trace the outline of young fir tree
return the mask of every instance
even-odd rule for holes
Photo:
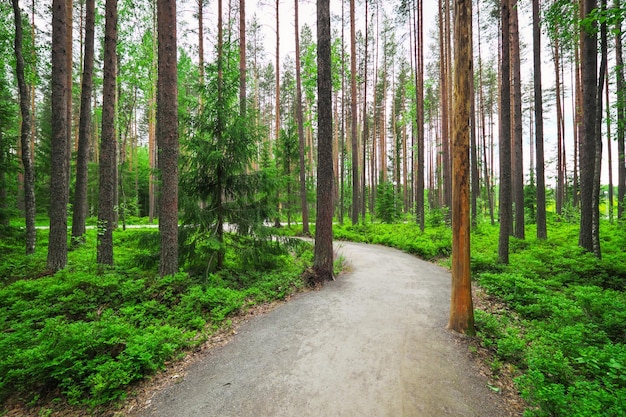
[[[218,58],[222,60],[221,64],[209,64],[205,73],[207,84],[201,87],[202,106],[192,111],[188,123],[191,127],[190,136],[182,143],[185,156],[181,171],[181,200],[184,224],[197,226],[188,238],[186,246],[192,247],[202,241],[207,242],[213,259],[208,267],[223,267],[225,252],[224,242],[225,224],[229,224],[243,235],[259,229],[265,219],[270,217],[275,195],[274,176],[267,170],[252,171],[251,167],[257,152],[257,145],[261,140],[262,128],[257,124],[256,115],[252,108],[248,108],[243,116],[240,111],[238,59],[237,51],[228,43]]]

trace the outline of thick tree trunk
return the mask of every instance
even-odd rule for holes
[[[332,93],[331,70],[331,41],[329,0],[317,0],[317,26],[318,48],[317,55],[318,67],[317,71],[318,79],[318,158],[317,185],[317,214],[314,259],[315,283],[320,284],[324,281],[333,279],[333,247],[332,243],[333,189],[332,136]]]
[[[456,0],[455,5],[454,46],[455,44],[453,131],[453,149],[452,226],[452,277],[450,315],[448,325],[449,329],[470,335],[475,335],[471,286],[470,255],[470,141],[469,137],[471,100],[473,86],[472,45],[472,0]]]
[[[95,0],[86,0],[86,19],[85,30],[83,74],[82,78],[78,149],[76,160],[76,181],[74,195],[72,230],[72,237],[73,243],[84,243],[85,223],[88,212],[88,166],[92,119],[91,114],[91,105],[93,82],[95,27]]]
[[[112,232],[114,228],[114,189],[116,185],[114,172],[116,168],[115,160],[116,156],[115,113],[116,87],[116,68],[117,60],[116,55],[117,33],[117,0],[107,0],[105,8],[105,38],[102,125],[102,133],[100,149],[100,159],[98,227],[98,239],[97,262],[101,264],[113,265],[113,245]]]
[[[541,74],[541,35],[539,15],[539,0],[533,0],[533,55],[534,77],[534,101],[535,125],[536,167],[537,184],[536,191],[537,209],[536,213],[537,235],[538,239],[547,239],[546,210],[545,177],[543,119],[543,96]]]
[[[68,127],[67,112],[67,104],[69,88],[67,84],[68,76],[66,43],[67,39],[67,8],[64,0],[53,0],[52,9],[52,71],[51,75],[52,83],[51,95],[52,111],[52,136],[50,186],[50,207],[49,211],[50,223],[49,239],[47,259],[47,268],[53,271],[63,269],[67,263],[67,205],[69,193],[67,149],[67,131]]]
[[[25,65],[23,53],[23,41],[22,14],[17,0],[12,0],[15,24],[15,33],[14,46],[16,62],[16,69],[20,100],[20,107],[22,120],[20,136],[22,165],[24,172],[23,176],[24,180],[24,197],[26,234],[25,251],[27,256],[35,252],[36,238],[35,218],[36,212],[35,192],[34,191],[35,181],[33,161],[30,146],[30,138],[33,121],[30,109],[30,92],[25,77]]]
[[[178,272],[178,133],[177,54],[176,11],[176,0],[157,0],[158,30],[158,70],[157,103],[157,125],[156,134],[159,153],[158,164],[161,177],[161,189],[159,201],[159,227],[161,238],[160,261],[159,272],[161,276],[174,274]]]
[[[596,36],[594,32],[581,27],[581,56],[582,124],[580,134],[580,193],[581,211],[579,241],[579,245],[592,253],[594,249],[593,241],[594,179],[595,171],[596,131],[597,47]],[[593,0],[581,0],[582,19],[586,18],[597,6],[597,2]]]
[[[500,226],[498,252],[499,263],[508,264],[509,260],[509,237],[512,225],[511,188],[511,119],[510,92],[511,88],[510,79],[510,60],[509,53],[510,49],[509,40],[510,9],[509,0],[501,0],[501,19],[502,23],[501,46],[502,50],[501,61],[500,115],[499,143],[500,177],[500,203],[499,208]]]

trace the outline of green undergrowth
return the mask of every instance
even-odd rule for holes
[[[412,223],[385,224],[381,223],[368,223],[355,225],[335,225],[333,229],[334,239],[376,244],[394,247],[415,255],[423,259],[432,260],[447,257],[451,254],[451,229],[444,227],[428,228],[422,233],[418,226]]]
[[[163,368],[165,363],[184,354],[185,350],[199,345],[220,326],[228,325],[228,317],[255,304],[282,298],[303,286],[301,274],[312,262],[311,246],[301,241],[272,241],[260,243],[253,240],[227,244],[227,266],[219,272],[195,273],[198,265],[184,264],[185,272],[159,279],[154,259],[158,259],[158,235],[154,229],[130,229],[114,233],[116,267],[97,267],[95,260],[95,232],[89,232],[85,246],[70,252],[67,268],[52,275],[45,274],[46,231],[40,231],[39,249],[33,257],[25,258],[16,244],[11,252],[10,238],[4,239],[0,264],[0,388],[0,402],[16,400],[33,404],[52,400],[78,406],[94,408],[123,400],[133,383]],[[200,254],[196,259],[205,259],[207,254]]]
[[[471,256],[473,279],[491,296],[502,301],[504,307],[476,312],[476,326],[480,343],[494,352],[494,364],[510,363],[517,369],[516,385],[528,405],[525,417],[574,416],[626,416],[626,298],[624,291],[626,280],[626,231],[623,226],[603,224],[601,231],[602,260],[578,248],[578,225],[553,222],[549,224],[548,240],[536,240],[534,225],[527,226],[525,240],[510,239],[510,265],[497,263],[498,226],[482,224],[472,232]],[[450,253],[451,240],[449,228],[440,227],[420,233],[417,226],[408,224],[383,225],[370,224],[364,225],[335,227],[335,236],[340,239],[388,245],[416,254],[426,259],[433,259]]]

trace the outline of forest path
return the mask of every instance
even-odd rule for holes
[[[138,415],[145,417],[279,417],[381,417],[508,416],[501,397],[488,389],[486,379],[479,375],[466,346],[459,342],[459,336],[445,330],[449,311],[450,273],[444,269],[397,250],[376,245],[336,242],[335,246],[346,259],[348,271],[322,289],[298,295],[266,314],[253,318],[242,325],[230,343],[212,350],[189,368],[185,376],[154,395],[149,406]]]

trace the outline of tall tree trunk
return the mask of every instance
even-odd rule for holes
[[[505,264],[509,263],[509,237],[512,225],[511,176],[511,112],[510,99],[511,95],[510,70],[510,47],[509,43],[510,11],[510,5],[509,0],[501,0],[501,7],[501,74],[500,101],[500,110],[499,149],[500,171],[499,208],[500,226],[498,252],[499,262]]]
[[[117,59],[116,55],[117,33],[117,0],[106,0],[105,15],[106,19],[105,28],[104,72],[103,91],[102,122],[102,133],[100,149],[100,161],[98,219],[98,239],[97,262],[101,264],[113,265],[113,244],[112,233],[114,226],[114,189],[116,185],[114,172],[116,168],[115,160],[116,155],[115,115]]]
[[[309,228],[308,207],[306,181],[305,145],[303,116],[302,103],[302,88],[301,73],[300,56],[299,27],[299,21],[298,0],[294,0],[295,34],[295,51],[296,79],[296,116],[297,130],[299,145],[299,164],[300,194],[303,228],[303,234],[307,237],[310,233]]]
[[[594,182],[596,142],[596,123],[597,55],[597,44],[594,25],[590,30],[581,25],[581,56],[582,124],[580,134],[580,149],[579,153],[580,163],[580,193],[581,211],[579,241],[579,245],[590,252],[594,251],[593,238]],[[582,19],[586,18],[597,6],[597,2],[593,0],[581,0]]]
[[[153,8],[153,37],[152,42],[153,50],[151,68],[150,74],[152,75],[151,88],[149,101],[148,120],[148,142],[150,170],[149,179],[149,221],[152,225],[154,219],[157,214],[157,178],[155,174],[157,170],[158,163],[158,159],[156,131],[157,107],[157,75],[158,71],[157,34],[157,23],[156,8]]]
[[[607,67],[608,56],[607,35],[607,25],[605,20],[600,25],[600,39],[601,59],[597,84],[596,97],[595,131],[594,142],[594,165],[593,190],[592,213],[593,217],[592,232],[593,252],[597,258],[601,258],[600,235],[600,211],[599,209],[601,186],[602,150],[602,129],[603,107],[603,92]],[[601,0],[600,5],[601,13],[605,13],[607,0]]]
[[[356,44],[355,11],[355,0],[350,0],[350,34],[351,56],[351,134],[352,168],[352,212],[351,219],[353,224],[357,224],[359,220],[360,207],[359,170],[358,145],[357,134],[357,109],[356,64],[356,59],[357,55]]]
[[[346,120],[347,116],[346,111],[346,74],[345,19],[345,9],[344,4],[342,1],[341,10],[341,70],[341,100],[341,123],[339,128],[339,122],[337,118],[335,126],[340,132],[340,143],[337,150],[339,154],[340,164],[338,174],[339,178],[338,182],[339,186],[338,215],[338,220],[340,225],[344,225],[345,201],[345,179],[346,175],[345,168],[345,164],[347,155],[346,150]]]
[[[246,78],[247,74],[246,69],[246,21],[245,4],[246,0],[239,0],[239,77],[240,75],[239,81],[240,83],[239,88],[240,110],[240,115],[245,116],[246,112]]]
[[[278,144],[280,136],[280,32],[279,9],[279,0],[276,0],[275,5],[275,28],[276,32],[275,55],[275,139]],[[332,100],[331,105],[332,107]]]
[[[480,195],[480,178],[478,156],[477,129],[476,104],[475,89],[472,87],[470,91],[470,135],[471,173],[471,224],[474,229],[477,225],[478,219],[478,199]],[[472,49],[472,58],[473,56],[473,43],[469,45]],[[471,39],[473,39],[473,35],[472,33]]]
[[[512,0],[510,9],[511,17],[511,28],[510,33],[511,39],[511,79],[513,87],[513,103],[512,110],[513,114],[512,145],[512,187],[515,212],[515,218],[513,234],[517,239],[525,239],[524,187],[523,142],[522,107],[520,48],[518,13],[518,0]]]
[[[216,122],[217,126],[216,133],[216,143],[223,143],[224,117],[224,101],[223,92],[224,88],[223,77],[224,53],[223,52],[223,0],[217,0],[217,16],[217,60],[217,101]],[[217,188],[215,191],[215,196],[217,201],[216,208],[216,234],[219,245],[217,252],[217,270],[222,269],[225,260],[224,237],[225,209],[224,180],[226,168],[221,163],[217,168]]]
[[[618,191],[617,195],[618,203],[618,210],[617,215],[619,220],[624,220],[626,191],[626,149],[625,145],[626,119],[626,85],[624,73],[625,71],[623,58],[622,35],[622,21],[617,20],[615,31],[616,78],[617,100],[617,130],[618,154]],[[621,0],[614,0],[615,7],[619,6]]]
[[[333,279],[333,246],[332,242],[333,190],[332,129],[332,93],[331,70],[331,40],[329,0],[317,0],[317,28],[318,46],[317,55],[318,67],[317,71],[318,79],[318,152],[317,191],[317,214],[314,256],[315,283],[320,284],[324,281]]]
[[[473,86],[472,29],[472,0],[455,0],[454,51],[455,62],[454,67],[453,154],[452,224],[452,278],[450,315],[447,327],[452,330],[470,335],[475,335],[471,286],[470,255],[470,141],[469,135],[471,99]]]
[[[35,192],[34,191],[35,182],[33,160],[30,147],[30,137],[33,123],[30,111],[30,92],[25,77],[25,65],[23,53],[23,41],[22,14],[17,0],[12,0],[15,24],[15,31],[14,48],[16,60],[16,72],[19,90],[21,116],[22,120],[20,136],[21,148],[21,155],[24,174],[24,193],[26,234],[25,251],[27,256],[35,252],[36,238],[35,218],[36,212]]]
[[[67,10],[65,0],[53,0],[52,9],[52,71],[51,75],[52,83],[51,97],[52,109],[52,136],[51,159],[50,188],[50,207],[49,211],[50,223],[49,239],[47,259],[47,268],[53,271],[63,269],[67,263],[67,205],[69,193],[67,149],[67,131],[68,127],[67,112],[67,104],[69,89],[67,84],[68,76],[66,43],[67,39]]]
[[[277,147],[280,140],[280,32],[279,9],[279,0],[276,0],[275,5],[275,19],[276,40],[275,55],[275,140]],[[276,214],[274,226],[278,228],[281,226],[280,221],[281,204],[280,201],[280,190],[276,189]],[[270,156],[271,154],[271,143],[270,141]],[[332,107],[332,100],[331,105]]]
[[[447,31],[451,30],[449,23],[449,0],[440,0],[440,16],[439,20],[440,24],[439,32],[440,36],[440,71],[441,117],[442,169],[443,191],[443,205],[449,208],[451,203],[451,168],[450,164],[449,111],[449,98],[448,93],[449,89],[448,84],[450,74],[449,70],[448,51],[451,45],[447,41],[448,38]]]
[[[85,30],[83,74],[82,78],[78,149],[76,160],[76,182],[74,194],[72,233],[73,243],[84,243],[85,223],[88,212],[88,168],[91,128],[92,119],[91,114],[91,105],[93,82],[95,27],[95,0],[86,0],[86,19]]]
[[[176,0],[157,0],[158,28],[158,64],[157,109],[157,143],[159,151],[158,165],[161,177],[161,189],[159,201],[159,228],[161,239],[159,274],[162,276],[178,273],[178,115],[177,72]]]
[[[572,201],[575,208],[579,208],[579,194],[578,159],[579,139],[581,108],[581,88],[580,65],[580,45],[578,41],[574,45],[574,59],[575,63],[574,80],[573,84],[575,92],[575,97],[573,100],[573,140],[573,178],[572,183],[573,197]],[[565,158],[565,151],[563,154],[563,158]]]
[[[546,210],[545,179],[545,165],[544,152],[543,97],[541,74],[541,33],[539,15],[539,0],[533,0],[532,6],[533,10],[533,36],[534,100],[535,125],[536,167],[537,184],[536,191],[537,209],[536,213],[537,235],[537,239],[547,239]]]
[[[482,64],[481,41],[480,30],[477,31],[478,61],[478,68],[479,104],[481,140],[480,141],[482,145],[482,160],[484,181],[485,199],[488,205],[491,224],[494,226],[495,222],[493,204],[493,199],[491,189],[491,182],[489,172],[487,144],[486,114],[483,86],[483,69]],[[481,28],[480,9],[479,3],[477,3],[476,13],[477,15],[477,26]]]
[[[367,112],[367,97],[368,63],[369,37],[368,16],[368,0],[365,0],[365,45],[364,49],[363,82],[363,104],[362,115],[363,123],[362,142],[361,191],[361,201],[360,205],[362,222],[365,222],[366,210],[366,162],[366,154],[367,140],[369,132],[369,126]]]
[[[608,210],[609,222],[613,225],[614,217],[614,198],[613,175],[612,139],[611,128],[611,116],[609,90],[609,80],[608,65],[605,68],[605,90],[606,112],[606,130],[608,169],[608,178],[609,182],[608,187]]]
[[[415,21],[417,27],[416,34],[416,62],[417,66],[416,77],[416,101],[417,143],[417,150],[418,156],[416,180],[417,180],[416,191],[416,219],[421,231],[424,231],[425,225],[425,218],[424,209],[425,203],[424,199],[425,177],[425,145],[424,138],[425,134],[424,123],[424,63],[423,20],[423,0],[417,0],[417,15]]]
[[[72,113],[73,97],[72,93],[73,89],[73,13],[73,0],[66,0],[67,14],[67,25],[66,40],[67,56],[66,54],[68,73],[67,71],[68,98],[66,103],[67,119],[67,144],[67,168],[68,172],[67,176],[69,184],[71,176],[71,164],[72,142]]]
[[[561,97],[561,91],[562,87],[561,80],[561,64],[558,39],[555,39],[555,44],[553,47],[553,53],[555,69],[555,91],[556,101],[557,123],[557,179],[556,202],[556,209],[557,215],[561,216],[563,213],[563,209],[565,198],[565,173],[564,166],[565,162],[563,156],[564,139],[563,124],[563,107]]]
[[[30,96],[31,102],[31,114],[34,119],[36,114],[36,86],[37,82],[36,77],[33,77],[30,87],[31,92]],[[31,0],[31,41],[33,45],[36,45],[36,35],[35,12],[35,0]],[[31,123],[30,144],[30,150],[31,158],[33,161],[33,166],[36,158],[35,151],[36,129],[36,123]],[[37,56],[37,52],[36,48],[32,48],[31,52],[31,56],[32,62],[36,62]]]

